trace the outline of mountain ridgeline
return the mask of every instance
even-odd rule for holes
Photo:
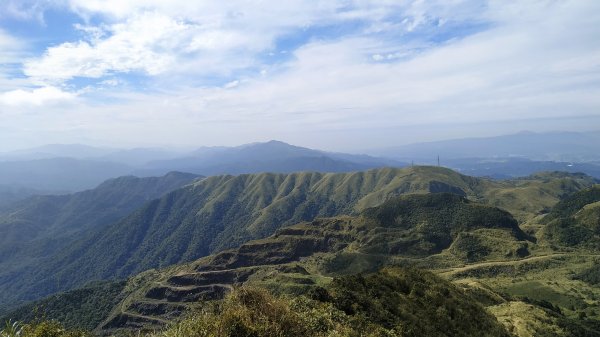
[[[132,212],[147,202],[194,181],[198,176],[192,174],[173,172],[162,177],[140,178],[129,176],[108,180],[94,189],[67,195],[33,196],[8,206],[0,212],[0,281],[5,282],[12,279],[20,279],[23,274],[31,272],[32,268],[46,264],[48,257],[70,246],[85,233],[92,233],[100,230]]]
[[[24,270],[0,279],[1,305],[37,299],[47,295],[81,286],[90,281],[125,277],[153,268],[160,268],[197,259],[222,250],[235,247],[250,240],[267,237],[278,229],[315,218],[357,214],[367,208],[376,206],[395,196],[414,193],[451,192],[508,210],[520,221],[551,207],[564,195],[591,185],[596,181],[584,175],[569,175],[550,173],[526,179],[498,182],[470,177],[440,167],[416,167],[401,169],[380,169],[351,173],[328,174],[318,173],[268,174],[209,177],[149,202],[126,217],[104,228],[79,235],[78,239],[41,262],[34,263]]]
[[[0,205],[30,195],[14,192],[24,192],[34,190],[49,194],[77,192],[94,187],[106,179],[133,174],[141,177],[160,176],[172,171],[188,172],[201,175],[236,174],[266,172],[284,173],[305,171],[320,172],[350,172],[388,166],[402,167],[408,165],[399,161],[368,156],[320,151],[291,145],[276,140],[263,143],[256,143],[233,147],[205,147],[192,151],[173,150],[156,148],[118,149],[98,148],[79,144],[64,145],[58,144],[0,154]]]
[[[133,291],[103,325],[103,329],[136,328],[142,317],[145,326],[156,326],[180,314],[186,307],[191,308],[200,300],[220,298],[236,284],[245,282],[266,284],[281,289],[286,284],[297,289],[309,290],[316,284],[307,270],[312,270],[312,276],[352,274],[375,271],[380,267],[400,262],[402,258],[424,258],[441,253],[467,237],[481,235],[482,231],[502,232],[523,252],[527,236],[518,226],[516,220],[508,213],[493,207],[472,202],[460,196],[446,193],[438,194],[408,195],[390,199],[380,206],[367,209],[354,218],[347,216],[321,219],[280,229],[271,237],[242,244],[239,248],[224,251],[193,263],[168,270],[159,277],[153,278],[152,282],[130,287]],[[479,243],[480,260],[494,255],[498,249],[497,242]],[[456,258],[461,258],[471,251],[459,254]],[[501,249],[505,251],[509,245],[504,245]],[[457,252],[455,247],[449,254]]]
[[[483,231],[502,232],[517,245],[526,245],[527,235],[520,230],[515,219],[508,213],[493,207],[469,201],[461,196],[447,193],[406,195],[390,199],[378,207],[369,208],[357,215],[325,218],[286,227],[267,238],[248,242],[235,249],[224,251],[189,264],[169,268],[162,271],[150,271],[132,278],[124,287],[122,283],[103,284],[69,292],[35,304],[53,318],[60,319],[71,326],[88,327],[99,322],[97,317],[106,317],[98,333],[110,334],[126,329],[146,329],[159,328],[194,308],[203,300],[221,299],[239,283],[261,286],[279,292],[302,294],[320,293],[319,300],[331,303],[340,310],[352,316],[360,314],[388,329],[401,329],[410,319],[413,333],[431,335],[445,329],[456,329],[451,335],[465,329],[460,333],[467,335],[475,326],[447,323],[456,320],[450,313],[456,305],[481,318],[480,324],[488,324],[499,333],[504,330],[477,303],[454,287],[430,274],[408,269],[384,272],[364,278],[352,276],[337,278],[330,284],[330,277],[376,271],[383,266],[404,265],[402,259],[424,258],[447,251],[453,255],[457,249],[448,250],[465,236],[480,235]],[[111,294],[113,309],[110,315],[105,309],[108,299],[100,293],[122,289],[120,294]],[[488,241],[482,258],[493,256],[498,248],[496,242]],[[398,302],[381,307],[370,301],[383,301],[386,296],[397,296]],[[12,317],[26,318],[31,316],[32,305],[13,313]],[[437,310],[442,297],[451,297],[444,305],[450,312]],[[86,293],[85,303],[94,303],[94,306],[75,307],[74,302],[82,300]],[[382,294],[368,295],[364,287],[378,289]],[[326,286],[328,293],[323,294],[319,284]],[[387,279],[393,274],[403,280]],[[371,282],[385,282],[373,288]],[[78,316],[78,321],[68,318]],[[356,306],[353,302],[358,302],[362,308]]]
[[[103,211],[111,212],[111,203],[119,210],[131,199],[112,196],[110,186],[120,186],[113,193],[138,190],[124,182],[138,178],[122,178],[100,185],[98,191],[72,195],[75,200],[48,207],[32,198],[10,213],[35,224],[40,220],[26,214],[40,214],[36,210],[51,210],[40,227],[31,226],[32,246],[57,233],[64,232],[68,244],[47,250],[49,256],[30,255],[24,268],[11,269],[12,259],[3,260],[7,271],[0,275],[0,298],[4,307],[41,298],[47,295],[87,285],[83,288],[56,295],[13,312],[6,317],[28,320],[32,311],[39,310],[71,327],[98,328],[95,332],[104,334],[133,329],[155,329],[180,318],[184,313],[193,312],[207,300],[221,299],[242,284],[268,289],[273,294],[305,295],[321,302],[308,311],[313,312],[323,305],[331,305],[355,322],[354,313],[364,318],[368,311],[357,311],[336,300],[332,279],[376,271],[389,266],[406,271],[409,265],[435,270],[455,277],[509,271],[516,266],[562,257],[563,253],[549,254],[548,249],[575,249],[546,235],[556,219],[584,217],[586,225],[595,219],[595,179],[585,175],[550,172],[512,180],[497,181],[464,176],[444,167],[416,167],[401,169],[388,168],[349,173],[314,173],[226,175],[193,180],[194,175],[170,186],[169,178],[186,176],[173,174],[148,183],[153,187],[165,178],[164,185],[174,190],[145,203],[117,221],[101,221]],[[521,306],[527,303],[489,290],[482,291],[469,283],[469,289],[481,305]],[[565,315],[547,312],[539,317],[554,317],[553,326],[535,330],[590,331],[596,328],[583,326]],[[427,312],[429,304],[418,301],[423,286],[410,283],[401,289],[415,289],[415,294],[406,305]],[[575,275],[591,285],[596,271],[591,269],[583,273],[590,263],[582,259]],[[531,229],[549,212],[545,217],[548,225],[537,232]],[[116,278],[129,280],[104,283],[88,283]],[[159,195],[166,187],[155,193],[143,188],[147,197]],[[405,322],[413,321],[404,314],[393,319]],[[493,309],[496,314],[503,315],[504,309]],[[568,329],[557,327],[558,323],[570,325]],[[415,335],[428,330],[421,326]],[[74,210],[85,214],[78,219]],[[399,328],[383,324],[384,329]]]
[[[393,160],[373,157],[369,156],[327,152],[300,147],[274,140],[264,143],[256,143],[233,147],[213,147],[201,148],[182,157],[165,160],[151,161],[139,169],[138,174],[158,174],[173,169],[205,175],[236,174],[242,174],[268,172],[285,173],[306,171],[321,172],[349,172],[387,166],[406,166],[406,163]]]

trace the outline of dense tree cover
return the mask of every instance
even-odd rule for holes
[[[34,322],[38,320],[55,320],[60,322],[68,328],[76,328],[92,330],[106,317],[113,308],[122,298],[121,293],[126,283],[123,281],[119,282],[101,282],[78,289],[67,292],[54,295],[47,298],[21,307],[5,315],[7,317],[0,320],[0,322],[9,319],[14,321],[29,322]]]
[[[558,245],[572,247],[577,246],[581,246],[593,249],[600,249],[600,186],[596,185],[588,189],[583,190],[567,197],[556,205],[548,215],[542,220],[546,225],[544,232],[545,238]]]
[[[489,206],[470,202],[463,197],[454,194],[444,193],[421,195],[391,199],[380,206],[366,210],[364,215],[375,220],[379,226],[394,229],[405,230],[402,236],[406,238],[399,248],[393,249],[394,235],[388,232],[385,238],[381,238],[380,246],[388,246],[387,251],[377,251],[391,253],[405,251],[413,251],[415,255],[426,255],[437,253],[451,245],[454,240],[459,234],[482,228],[497,228],[510,230],[516,239],[523,240],[528,237],[519,227],[516,220],[508,212]],[[421,247],[417,247],[415,240],[421,242]]]
[[[596,185],[569,195],[555,205],[547,216],[543,220],[544,223],[548,223],[553,220],[557,219],[574,217],[573,216],[586,205],[595,202],[600,201],[600,185]]]
[[[83,233],[96,232],[125,216],[148,201],[160,197],[166,193],[192,182],[198,176],[185,173],[173,172],[161,177],[138,178],[131,176],[110,179],[94,189],[68,195],[34,196],[16,203],[0,212],[0,311],[9,302],[14,302],[15,287],[21,287],[39,275],[39,271],[56,258],[56,254],[75,245]],[[41,288],[21,295],[21,300],[29,300],[39,298],[35,293],[48,294],[43,287],[52,287],[62,291],[61,283],[79,273],[73,272],[50,280]]]
[[[580,272],[575,275],[574,278],[577,279],[581,280],[592,285],[600,285],[600,264],[596,264],[591,267]]]

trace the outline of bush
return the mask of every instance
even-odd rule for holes
[[[42,321],[40,322],[22,325],[21,323],[8,321],[5,326],[0,332],[0,337],[90,337],[93,335],[82,331],[65,329],[60,323],[53,321]]]

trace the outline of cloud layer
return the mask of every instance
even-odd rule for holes
[[[362,144],[366,147],[459,136],[466,130],[476,135],[510,132],[525,128],[539,130],[561,127],[556,121],[568,119],[579,122],[561,124],[571,128],[591,128],[589,121],[600,117],[600,3],[581,1],[534,1],[510,3],[502,1],[265,1],[259,2],[238,0],[225,2],[81,0],[36,2],[27,0],[28,6],[7,0],[13,20],[32,20],[45,24],[49,11],[69,13],[79,19],[69,24],[76,37],[45,46],[20,62],[21,77],[2,73],[3,65],[14,64],[16,52],[0,52],[0,113],[12,116],[6,127],[17,129],[27,120],[31,129],[62,141],[79,140],[82,133],[98,142],[114,138],[130,144],[166,143],[175,144],[234,144],[274,137],[306,145],[345,149]],[[18,40],[7,27],[0,26],[0,48]]]

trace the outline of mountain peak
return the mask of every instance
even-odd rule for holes
[[[272,144],[287,145],[291,146],[291,145],[282,141],[276,140],[270,140],[264,143],[267,144]]]

